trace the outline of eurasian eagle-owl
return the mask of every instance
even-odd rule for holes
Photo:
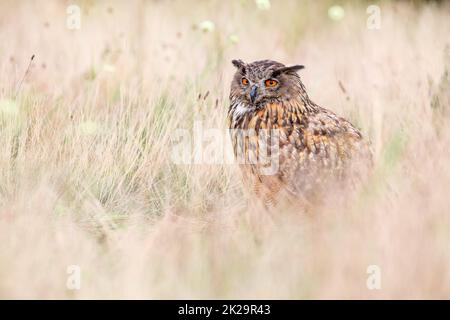
[[[304,67],[299,65],[287,67],[279,62],[268,60],[257,61],[247,64],[240,60],[232,60],[233,64],[237,69],[231,84],[230,99],[230,107],[228,113],[228,119],[234,153],[240,162],[247,182],[254,187],[254,191],[267,204],[273,205],[282,196],[310,203],[329,189],[333,183],[338,183],[351,174],[358,161],[370,158],[369,146],[360,133],[350,122],[311,101],[297,72]]]

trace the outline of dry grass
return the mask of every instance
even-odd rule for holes
[[[337,23],[326,16],[331,1],[273,1],[270,11],[257,10],[254,1],[202,1],[198,4],[191,1],[82,1],[82,29],[73,32],[65,27],[67,1],[1,1],[0,6],[0,145],[0,298],[448,298],[450,294],[450,199],[450,96],[448,66],[450,59],[450,5],[417,5],[383,2],[381,30],[367,30],[365,6],[363,2],[345,2],[345,18]],[[171,139],[176,128],[192,129],[194,121],[203,121],[204,128],[224,128],[232,57],[249,61],[265,58],[306,65],[301,74],[313,100],[353,120],[372,140],[376,156],[375,175],[360,194],[351,198],[332,189],[338,199],[331,205],[316,209],[315,216],[307,218],[289,209],[280,209],[275,215],[259,210],[250,196],[244,192],[238,169],[232,165],[175,165],[170,157]],[[382,270],[382,290],[367,290],[367,268],[374,263]],[[81,290],[66,289],[68,265],[80,265],[82,273]],[[192,27],[206,19],[216,23],[213,32],[204,32]],[[16,98],[15,93],[32,54],[37,56]],[[199,102],[198,95],[210,91],[207,98]]]

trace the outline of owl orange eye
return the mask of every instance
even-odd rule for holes
[[[278,83],[278,81],[271,79],[265,81],[265,85],[268,87],[275,87]]]
[[[249,84],[249,83],[248,79],[244,78],[241,78],[243,79],[241,80],[243,85],[245,85],[245,86]]]

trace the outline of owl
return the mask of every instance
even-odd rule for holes
[[[348,121],[329,110],[318,105],[310,99],[297,72],[305,67],[301,65],[287,66],[276,61],[266,60],[245,63],[241,60],[233,60],[232,63],[237,69],[232,80],[230,94],[230,105],[228,113],[228,120],[234,154],[242,169],[246,183],[250,185],[258,197],[268,206],[275,206],[282,198],[310,205],[353,176],[362,173],[360,163],[367,163],[371,157],[370,147],[359,130]]]

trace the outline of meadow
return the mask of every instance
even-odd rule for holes
[[[0,298],[87,299],[105,298],[194,299],[218,298],[283,299],[387,299],[450,298],[450,37],[450,3],[410,1],[206,1],[93,1],[5,1],[0,1]],[[286,206],[271,212],[261,209],[243,185],[238,165],[228,163],[176,163],[172,156],[173,138],[178,129],[193,132],[194,123],[226,133],[229,87],[234,70],[230,60],[239,58],[247,62],[268,58],[288,64],[306,65],[300,74],[312,100],[351,120],[370,139],[374,152],[374,170],[367,184],[353,196],[333,189],[334,200],[307,215]],[[380,10],[379,28],[368,28],[368,6],[375,4]],[[368,282],[374,269],[379,275],[379,286],[373,289]]]

